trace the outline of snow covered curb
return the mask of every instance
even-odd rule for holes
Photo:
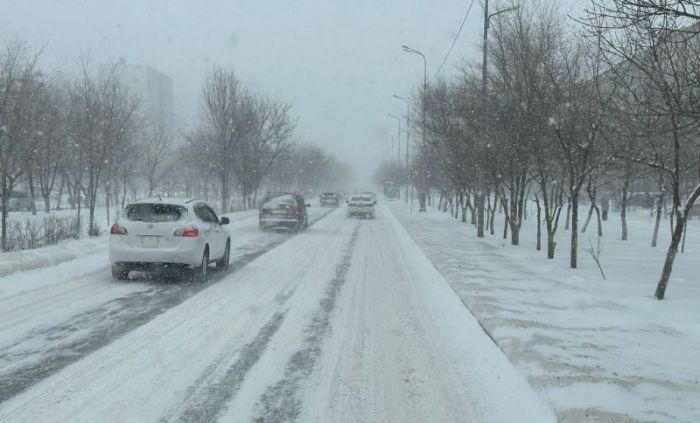
[[[393,227],[400,243],[411,258],[411,273],[422,281],[421,289],[424,295],[426,305],[430,310],[430,320],[438,326],[439,334],[444,340],[444,344],[453,347],[454,361],[460,363],[464,379],[471,386],[478,386],[480,390],[471,392],[476,403],[483,407],[478,411],[490,421],[509,422],[539,422],[556,421],[554,414],[549,406],[540,398],[494,342],[487,335],[476,318],[464,305],[446,281],[392,213],[385,207],[385,217]]]
[[[78,240],[69,240],[61,241],[59,244],[31,250],[23,250],[4,253],[0,253],[0,278],[4,277],[17,272],[31,270],[45,267],[52,266],[84,256],[106,251],[107,245],[107,236],[96,238],[85,238]]]

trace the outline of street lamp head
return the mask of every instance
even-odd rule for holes
[[[403,97],[395,94],[393,94],[393,97],[397,99],[403,100],[407,100]]]
[[[401,46],[404,51],[409,53],[422,54],[422,53],[415,49],[405,45],[403,45]]]

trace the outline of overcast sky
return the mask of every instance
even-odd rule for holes
[[[387,113],[404,114],[405,106],[392,94],[407,95],[422,77],[423,66],[420,57],[402,52],[400,45],[406,44],[425,53],[430,77],[434,74],[448,49],[471,0],[177,0],[0,0],[0,41],[22,39],[37,47],[44,46],[43,65],[49,69],[74,70],[75,57],[87,50],[97,62],[122,58],[133,64],[148,64],[171,76],[174,82],[176,114],[189,125],[197,124],[201,83],[214,64],[231,65],[244,83],[257,90],[295,103],[294,113],[299,119],[297,138],[325,146],[340,158],[353,162],[360,173],[371,173],[380,160],[387,157],[391,138],[396,132],[396,121],[386,117]],[[442,73],[453,73],[456,65],[465,59],[478,60],[482,18],[481,0],[476,0],[462,33]],[[563,11],[582,9],[584,1],[562,0]]]

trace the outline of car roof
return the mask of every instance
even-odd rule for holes
[[[165,204],[178,205],[186,207],[191,204],[200,202],[201,201],[195,198],[171,197],[149,197],[147,198],[139,199],[130,203],[131,204]]]

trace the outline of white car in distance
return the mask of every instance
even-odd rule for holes
[[[229,223],[229,219],[225,217],[219,219],[211,207],[204,202],[196,199],[153,198],[135,201],[126,207],[124,215],[110,228],[109,255],[113,277],[120,280],[126,279],[132,270],[151,271],[167,270],[176,272],[181,278],[189,274],[199,281],[207,280],[209,263],[216,263],[216,267],[226,269],[229,265],[231,243],[229,233],[223,226]]]
[[[347,217],[360,216],[374,219],[375,215],[375,207],[376,201],[369,195],[353,195],[350,199],[346,201],[347,205]]]

